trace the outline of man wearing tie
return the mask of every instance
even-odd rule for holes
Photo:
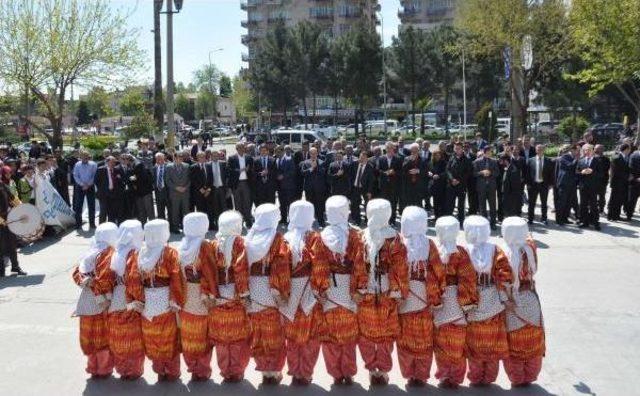
[[[361,223],[361,211],[360,206],[363,200],[365,208],[368,201],[373,198],[374,172],[373,167],[369,161],[367,150],[360,151],[358,162],[354,162],[350,168],[350,176],[351,190],[349,198],[350,198],[350,204],[351,218],[354,223],[359,226]]]
[[[254,167],[256,178],[256,187],[254,193],[254,199],[256,207],[265,203],[275,203],[275,196],[277,185],[277,171],[275,161],[269,154],[267,146],[263,144],[260,147],[260,156],[254,159]]]
[[[208,214],[210,209],[208,205],[209,197],[212,191],[213,186],[212,179],[212,171],[206,163],[206,154],[203,150],[196,153],[196,163],[190,166],[191,192],[196,210],[200,212]]]
[[[249,156],[245,153],[245,147],[243,143],[237,143],[236,148],[237,154],[230,156],[227,165],[227,179],[228,187],[232,190],[235,209],[241,213],[247,228],[251,227],[252,223],[252,218],[251,211],[253,203],[251,191],[251,184],[253,181],[253,158]]]
[[[590,225],[594,226],[596,230],[600,230],[599,221],[599,215],[597,199],[597,190],[601,183],[602,174],[602,170],[600,169],[601,161],[593,155],[593,146],[589,144],[585,144],[582,148],[584,157],[579,160],[576,168],[576,172],[578,176],[578,186],[580,194],[580,228],[586,228]]]
[[[428,162],[424,158],[420,156],[420,147],[418,143],[414,143],[410,145],[409,154],[405,159],[402,168],[402,194],[403,198],[400,210],[402,212],[406,206],[421,206],[427,189],[428,181],[430,177],[430,167]]]
[[[305,198],[314,205],[315,213],[315,217],[321,227],[325,225],[325,204],[327,191],[326,172],[324,162],[318,158],[318,149],[314,147],[309,150],[310,158],[300,164],[300,171],[303,177]]]
[[[400,187],[400,181],[402,170],[402,160],[395,153],[395,145],[391,142],[387,142],[386,147],[386,155],[379,157],[376,163],[379,175],[379,185],[380,197],[387,200],[391,203],[392,213],[389,220],[390,224],[394,224],[398,205],[398,198]]]
[[[155,199],[157,214],[157,218],[166,219],[169,217],[170,210],[168,206],[169,202],[168,192],[165,183],[166,163],[166,158],[164,153],[155,153],[155,165],[153,169],[153,180],[155,195]]]
[[[350,186],[347,169],[347,165],[343,162],[343,151],[339,150],[333,154],[334,161],[329,165],[328,174],[328,178],[331,196],[336,195],[342,195],[348,198]]]
[[[276,156],[278,157],[276,161],[278,188],[278,198],[280,206],[281,220],[283,223],[287,223],[289,207],[295,198],[298,190],[298,170],[297,170],[291,147],[288,144],[284,149],[284,154],[281,148],[276,148]]]
[[[208,214],[210,221],[210,229],[217,229],[217,221],[220,215],[225,211],[226,207],[227,184],[226,180],[227,168],[226,162],[220,160],[221,154],[217,151],[211,151],[211,157],[212,161],[208,165],[211,177],[211,192],[208,197]]]
[[[100,204],[99,223],[103,223],[107,221],[118,224],[122,220],[121,216],[120,205],[124,188],[124,175],[121,168],[116,165],[116,159],[112,156],[108,156],[105,160],[105,164],[96,170],[96,180],[97,196]]]
[[[499,164],[492,156],[492,147],[486,144],[483,149],[483,157],[476,159],[473,163],[473,171],[475,178],[475,185],[470,187],[476,189],[478,197],[478,207],[477,209],[481,216],[489,219],[491,228],[496,229],[496,218],[497,214],[496,207],[496,200],[498,177],[500,174]],[[489,216],[487,216],[487,203],[489,207]]]
[[[525,173],[526,177],[528,200],[528,220],[529,224],[533,224],[536,203],[538,196],[540,197],[541,211],[541,220],[546,225],[548,224],[547,215],[548,210],[547,205],[549,188],[554,185],[554,164],[551,159],[544,156],[544,146],[539,144],[535,148],[536,155],[528,159]]]
[[[557,171],[556,182],[558,195],[556,209],[556,223],[561,226],[570,223],[568,219],[571,206],[573,202],[572,198],[575,192],[576,184],[576,166],[577,162],[576,158],[578,149],[574,146],[564,146],[561,152],[563,153],[556,161]]]
[[[611,221],[619,221],[621,218],[621,210],[626,204],[628,196],[629,178],[629,170],[628,161],[631,150],[630,145],[625,143],[620,146],[619,151],[614,157],[611,162],[610,169],[611,178],[610,179],[611,193],[608,205],[607,219]]]
[[[168,189],[171,212],[171,231],[174,233],[180,233],[180,227],[182,223],[182,218],[189,213],[190,183],[189,170],[189,166],[183,162],[181,153],[177,152],[174,156],[174,162],[167,167],[165,175],[165,184]],[[187,156],[190,153],[186,151]]]

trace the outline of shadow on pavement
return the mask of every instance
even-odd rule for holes
[[[0,278],[0,290],[11,287],[24,287],[42,284],[46,275],[40,274],[36,275],[18,276],[14,275]]]

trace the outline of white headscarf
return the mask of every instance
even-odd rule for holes
[[[349,200],[345,197],[340,195],[336,195],[328,198],[325,205],[327,221],[329,225],[322,230],[321,235],[323,242],[328,249],[334,253],[344,255],[348,244],[349,229],[348,220],[350,211],[349,206]]]
[[[314,220],[314,207],[310,202],[303,200],[298,200],[291,204],[289,210],[289,219],[288,230],[285,234],[284,237],[288,242],[292,252],[293,266],[297,265],[302,258],[303,251],[305,246],[305,236],[307,232],[311,230]]]
[[[281,217],[279,209],[276,205],[269,203],[260,205],[256,208],[254,217],[255,221],[251,229],[245,237],[245,245],[247,252],[248,260],[250,265],[264,258],[268,253],[277,231],[277,227]]]
[[[118,228],[116,224],[110,222],[99,224],[91,241],[91,244],[88,251],[84,254],[79,263],[79,271],[84,274],[94,272],[97,258],[99,254],[107,248],[115,246],[118,238]]]
[[[412,271],[416,271],[418,263],[429,259],[429,241],[427,236],[428,222],[428,213],[423,209],[416,206],[408,206],[403,211],[401,218],[401,232],[403,243],[407,250],[407,258]]]
[[[243,219],[240,213],[236,211],[230,210],[224,212],[219,216],[218,223],[218,231],[216,234],[216,238],[218,241],[218,250],[223,253],[225,260],[225,267],[230,267],[233,253],[233,248],[236,237],[241,236]]]
[[[488,274],[491,272],[495,248],[493,243],[488,242],[490,235],[490,225],[488,220],[481,216],[473,215],[466,218],[463,225],[469,253],[471,260],[476,272]]]
[[[156,219],[146,223],[144,227],[144,244],[141,250],[138,263],[139,270],[142,272],[150,272],[155,268],[170,237],[170,228],[168,221],[161,219]]]
[[[508,217],[502,222],[501,229],[502,234],[505,244],[505,251],[512,269],[514,277],[514,290],[519,290],[520,281],[519,274],[522,263],[522,250],[526,254],[530,273],[533,275],[537,272],[537,265],[534,253],[530,246],[526,242],[529,232],[528,226],[525,220],[519,217]]]
[[[178,251],[181,265],[183,267],[196,263],[200,251],[200,247],[204,239],[209,227],[209,222],[208,217],[205,213],[197,212],[186,214],[183,220],[183,228],[184,236],[181,241]]]
[[[440,258],[445,265],[449,262],[450,255],[458,252],[457,241],[457,237],[459,230],[459,222],[454,216],[445,216],[437,219],[435,224],[436,234],[439,240],[438,247]]]
[[[388,224],[392,213],[390,202],[384,199],[374,199],[368,202],[366,210],[368,221],[367,227],[363,233],[363,237],[367,251],[367,257],[370,263],[377,265],[377,258],[379,251],[382,247],[386,239],[395,237],[398,233]]]
[[[123,276],[126,268],[126,262],[129,252],[133,250],[139,251],[143,243],[144,233],[140,221],[136,220],[126,220],[118,227],[118,239],[116,244],[116,248],[111,260],[110,267],[118,276]]]

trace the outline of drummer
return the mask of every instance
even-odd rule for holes
[[[19,264],[17,254],[17,240],[15,235],[8,229],[6,221],[9,209],[21,203],[19,199],[11,193],[7,185],[3,181],[0,184],[0,277],[5,277],[5,270],[4,257],[8,257],[11,263],[11,272],[20,275],[27,275],[27,273],[22,270]]]

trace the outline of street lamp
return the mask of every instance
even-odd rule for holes
[[[164,12],[167,16],[167,122],[168,126],[167,141],[167,145],[171,148],[175,148],[175,132],[174,109],[173,62],[173,24],[172,19],[174,13],[179,13],[183,5],[183,0],[167,0],[167,10]],[[173,6],[175,2],[176,11],[173,11]]]
[[[384,34],[384,20],[382,12],[380,10],[381,28],[381,32],[382,54],[382,68],[383,76],[382,74],[383,90],[383,105],[384,131],[384,135],[387,136],[387,97],[386,76],[385,57]]]

